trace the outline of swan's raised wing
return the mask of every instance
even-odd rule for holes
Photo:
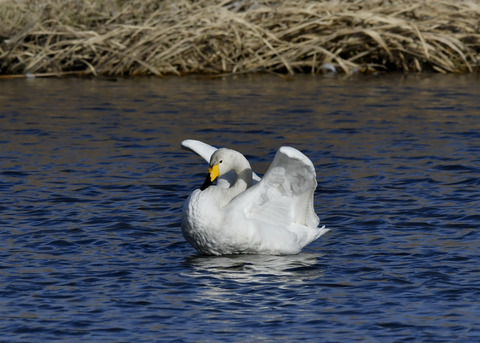
[[[201,157],[208,163],[210,162],[211,155],[217,150],[217,148],[197,140],[194,140],[188,139],[181,142],[182,149],[191,151]]]
[[[315,213],[313,205],[313,195],[317,185],[315,169],[311,161],[299,151],[290,147],[280,147],[271,165],[261,181],[241,194],[231,201],[232,207],[238,206],[243,208],[247,217],[269,224],[285,227],[292,223],[300,224],[310,227],[317,227],[319,223],[318,217]]]
[[[194,152],[196,154],[204,159],[208,163],[210,163],[210,159],[212,155],[217,149],[217,148],[210,145],[197,140],[188,139],[181,142],[182,149]],[[230,172],[217,178],[217,186],[225,188],[229,188],[236,180],[234,172]],[[252,173],[253,183],[254,184],[260,181],[262,179],[254,173]]]

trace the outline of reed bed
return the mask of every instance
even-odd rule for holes
[[[56,75],[75,73],[90,75],[181,75],[193,73],[226,74],[261,72],[295,73],[302,72],[315,73],[335,70],[346,73],[380,71],[418,72],[422,71],[453,72],[473,72],[479,70],[480,52],[480,3],[476,1],[448,0],[338,0],[320,1],[298,0],[273,1],[265,0],[196,0],[159,1],[155,0],[0,0],[0,74],[9,75],[39,74]]]

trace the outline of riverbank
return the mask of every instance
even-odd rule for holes
[[[477,72],[480,68],[480,4],[473,1],[441,0],[437,1],[401,0],[392,2],[377,0],[359,1],[345,0],[320,1],[299,0],[274,1],[262,0],[227,1],[219,2],[214,0],[162,2],[151,0],[115,1],[72,0],[66,1],[48,0],[44,1],[19,0],[0,2],[0,74],[13,76],[29,74],[60,75],[65,74],[100,75],[182,75],[195,73],[228,74],[260,72],[299,73],[339,72],[344,73],[387,71],[417,72],[432,71],[444,73],[455,72]]]

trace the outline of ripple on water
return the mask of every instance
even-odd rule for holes
[[[479,313],[480,274],[478,194],[480,137],[478,125],[478,90],[476,79],[467,82],[446,76],[414,79],[364,78],[351,80],[299,78],[286,83],[264,76],[257,78],[214,80],[189,79],[98,80],[10,80],[0,83],[0,107],[6,106],[1,117],[0,202],[0,307],[2,339],[13,342],[48,341],[188,342],[203,341],[326,341],[473,341],[480,336]],[[182,205],[190,192],[203,181],[206,165],[199,158],[178,148],[181,139],[200,138],[218,146],[230,146],[246,153],[255,171],[263,173],[280,145],[292,145],[304,151],[313,161],[319,174],[315,203],[321,222],[333,230],[296,256],[198,256],[182,237],[179,224]]]

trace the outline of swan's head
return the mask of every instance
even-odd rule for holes
[[[204,183],[200,189],[203,190],[209,187],[219,176],[224,175],[233,169],[237,174],[242,170],[246,168],[250,168],[249,164],[245,157],[240,153],[234,150],[223,148],[216,150],[212,155],[210,161],[208,170],[208,174]]]

